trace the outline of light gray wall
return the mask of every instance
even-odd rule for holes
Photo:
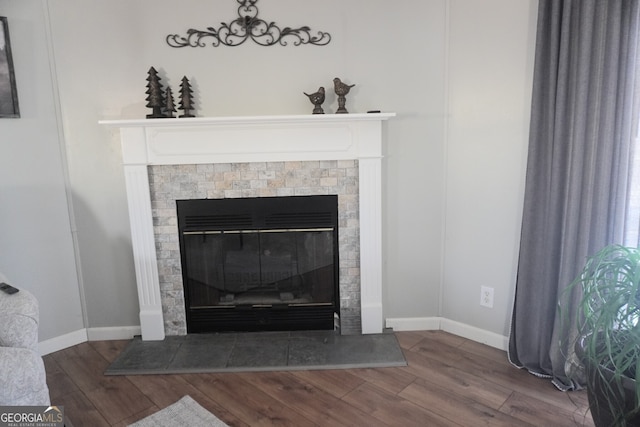
[[[66,195],[66,168],[63,142],[60,136],[57,116],[58,108],[50,69],[49,42],[43,9],[41,1],[14,1],[0,0],[0,15],[8,17],[21,117],[0,119],[0,270],[15,286],[29,290],[38,298],[40,305],[40,341],[46,340],[84,329],[74,254],[72,230]]]
[[[505,335],[512,298],[522,194],[532,48],[531,36],[536,0],[321,0],[273,0],[258,2],[261,17],[282,26],[303,26],[329,32],[333,39],[327,47],[260,47],[251,43],[238,47],[172,49],[163,42],[166,35],[228,22],[236,16],[237,2],[194,0],[42,0],[49,10],[72,200],[75,211],[80,264],[86,298],[88,328],[137,325],[137,303],[118,133],[99,126],[98,119],[144,118],[147,69],[152,65],[161,71],[163,82],[176,90],[183,74],[194,84],[199,116],[309,114],[312,106],[303,94],[323,85],[329,89],[324,111],[333,112],[338,106],[331,89],[333,76],[357,85],[347,97],[347,107],[352,113],[376,109],[398,113],[386,126],[384,173],[384,311],[387,318],[426,318],[442,316]],[[10,171],[48,183],[48,173],[31,164],[37,156],[31,153],[20,165],[12,161]],[[488,284],[496,289],[496,307],[491,310],[479,308],[480,284]],[[33,80],[42,80],[36,68],[26,66],[20,71]],[[69,243],[55,256],[73,261],[73,250]],[[64,207],[65,199],[63,191],[48,196]],[[29,254],[12,254],[24,266]],[[69,236],[69,225],[56,227],[58,233]],[[15,2],[0,0],[2,6],[16,3],[41,4],[37,1]],[[11,131],[21,137],[29,131],[25,128]],[[0,268],[10,260],[0,256]],[[61,176],[64,163],[55,167]],[[24,269],[17,264],[10,273]],[[28,10],[27,5],[11,9]],[[62,334],[65,328],[54,326]]]
[[[444,251],[442,294],[442,317],[507,336],[509,329],[519,247],[530,108],[537,1],[486,0],[480,1],[452,0],[449,39],[448,96],[448,134],[446,144]],[[488,309],[479,305],[481,285],[494,288],[494,309]]]

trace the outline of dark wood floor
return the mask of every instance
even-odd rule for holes
[[[537,378],[510,365],[504,352],[444,332],[425,331],[421,332],[395,332],[408,362],[408,367],[394,368],[246,373],[128,376],[103,376],[103,372],[126,345],[128,341],[101,341],[85,343],[45,356],[45,361],[52,404],[63,406],[74,427],[125,426],[157,411],[188,395],[231,426],[482,426],[557,426],[594,425],[587,411],[586,392],[560,392],[547,380]]]

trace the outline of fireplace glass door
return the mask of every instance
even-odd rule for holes
[[[186,261],[190,308],[194,309],[214,306],[294,304],[333,304],[333,287],[334,254],[333,249],[333,229],[304,229],[300,230],[243,230],[227,232],[190,232],[183,235],[184,246],[187,252]]]

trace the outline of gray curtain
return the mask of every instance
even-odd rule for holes
[[[623,243],[628,207],[633,147],[638,125],[638,66],[639,0],[539,0],[531,121],[523,221],[516,290],[508,355],[512,363],[535,374],[552,378],[558,388],[567,389],[578,386],[568,379],[567,370],[572,368],[566,357],[572,349],[560,347],[576,332],[560,317],[574,314],[578,295],[571,295],[563,308],[565,314],[558,316],[557,308],[560,295],[578,273],[588,256],[610,243]]]

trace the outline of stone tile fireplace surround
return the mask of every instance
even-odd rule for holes
[[[342,333],[380,333],[383,327],[382,306],[381,195],[382,123],[396,114],[392,113],[361,114],[195,118],[187,119],[126,120],[100,121],[104,125],[119,128],[128,201],[143,340],[162,340],[167,335],[185,335],[186,329],[175,208],[175,199],[255,197],[319,194],[339,194],[340,312]]]

